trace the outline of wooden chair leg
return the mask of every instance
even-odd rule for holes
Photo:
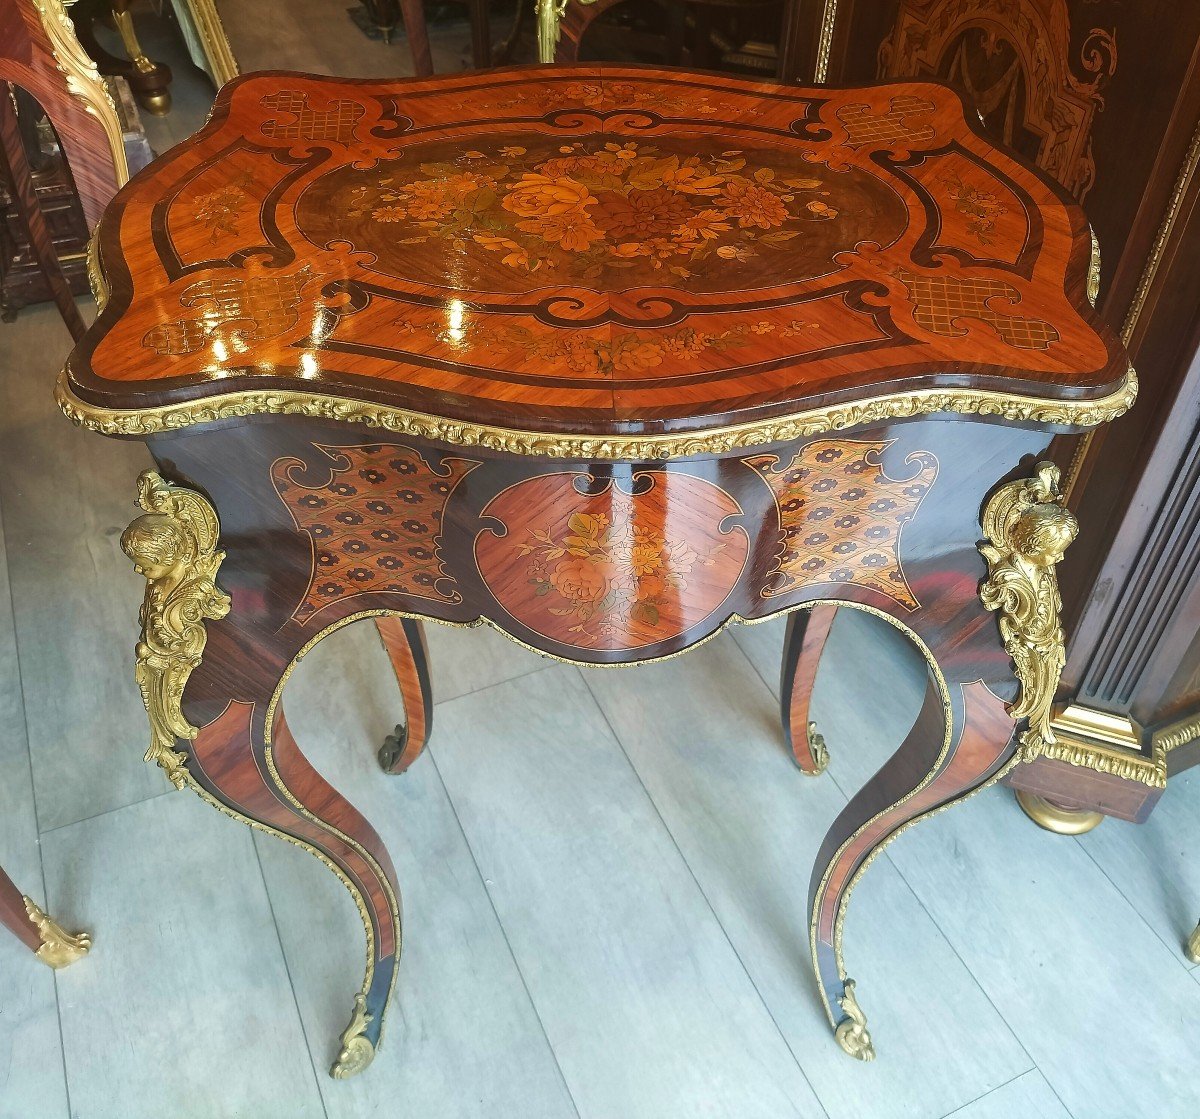
[[[0,867],[0,923],[26,945],[42,962],[57,969],[67,966],[85,955],[91,947],[91,939],[86,933],[68,934],[29,898],[21,894],[7,874]]]
[[[818,605],[808,610],[795,611],[789,615],[784,645],[780,689],[781,716],[785,738],[801,771],[814,777],[823,772],[828,764],[829,756],[825,740],[810,717],[810,706],[820,660],[837,611],[835,606]]]
[[[399,0],[400,9],[412,56],[415,75],[419,77],[431,76],[434,72],[430,45],[422,0]]]
[[[11,88],[8,83],[0,82],[0,159],[7,177],[12,184],[16,213],[25,227],[36,262],[46,279],[62,317],[74,340],[78,341],[87,330],[76,306],[74,297],[57,257],[50,232],[37,197],[31,169],[21,136]]]
[[[492,65],[492,56],[490,40],[489,9],[489,0],[468,0],[468,6],[471,28],[472,56],[474,69],[486,69]]]
[[[527,0],[523,0],[516,5],[512,26],[508,36],[498,46],[492,56],[492,64],[498,66],[507,64],[523,32],[527,14],[534,6]]]
[[[403,698],[406,722],[397,725],[393,733],[386,738],[378,753],[381,766],[387,773],[398,774],[404,772],[423,751],[432,729],[433,701],[427,647],[422,624],[416,620],[391,616],[376,618],[377,628],[394,670]]]

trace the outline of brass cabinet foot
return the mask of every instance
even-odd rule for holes
[[[1185,945],[1185,953],[1189,959],[1195,963],[1200,964],[1200,923],[1198,923],[1196,928],[1188,940]]]
[[[860,1061],[874,1061],[875,1052],[871,1038],[866,1026],[866,1017],[857,1003],[855,992],[855,981],[847,978],[844,982],[844,994],[837,1000],[846,1017],[836,1026],[835,1038],[840,1047],[850,1056]]]
[[[358,1075],[368,1067],[374,1059],[375,1051],[374,1046],[366,1035],[367,1029],[373,1019],[366,1009],[366,997],[362,994],[356,994],[354,1008],[350,1022],[341,1036],[339,1053],[330,1071],[330,1076],[336,1079],[346,1079]]]
[[[43,943],[36,953],[37,958],[55,970],[68,966],[87,954],[92,944],[90,936],[84,932],[70,934],[63,929],[28,897],[23,897],[25,909],[31,923],[35,926]]]
[[[378,761],[385,772],[394,773],[404,772],[403,768],[396,768],[397,764],[403,755],[408,741],[408,732],[406,724],[397,724],[392,734],[386,736],[383,743],[378,751]]]
[[[1104,814],[1099,812],[1065,808],[1035,794],[1022,790],[1016,790],[1015,794],[1019,805],[1028,817],[1045,830],[1064,835],[1078,835],[1091,831],[1105,819]]]
[[[801,772],[809,776],[818,776],[824,772],[828,766],[829,760],[829,751],[824,737],[818,730],[815,722],[809,721],[806,727],[806,736],[810,754],[814,764],[812,769],[807,769],[800,765]]]

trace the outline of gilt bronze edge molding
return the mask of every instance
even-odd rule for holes
[[[100,259],[99,232],[99,223],[92,232],[88,240],[86,250],[86,272],[90,291],[97,306],[97,313],[102,312],[109,298],[110,290],[104,274]]]
[[[1200,716],[1194,715],[1169,723],[1153,732],[1151,738],[1151,745],[1157,757],[1160,752],[1164,757],[1165,768],[1165,754],[1200,737]]]
[[[816,59],[814,65],[814,84],[823,85],[827,82],[829,65],[831,57],[833,37],[837,22],[837,12],[839,0],[825,0],[819,26]]]
[[[1174,740],[1175,734],[1184,731],[1185,727],[1167,727],[1151,736],[1149,758],[1142,751],[1142,735],[1132,721],[1075,702],[1055,708],[1050,720],[1054,741],[1043,743],[1036,756],[1122,779],[1137,782],[1152,788],[1165,789],[1167,780],[1166,752],[1188,739]],[[1196,720],[1195,732],[1200,734],[1200,720]]]
[[[389,405],[294,390],[255,390],[223,394],[181,404],[137,409],[110,409],[88,403],[73,393],[64,368],[56,382],[55,397],[61,411],[77,426],[110,436],[142,437],[225,420],[262,415],[285,415],[358,424],[459,447],[476,447],[514,455],[598,461],[657,461],[725,453],[895,420],[941,413],[992,416],[1008,421],[1088,429],[1109,422],[1125,413],[1135,401],[1139,382],[1131,364],[1117,391],[1095,400],[1053,400],[970,388],[920,389],[802,411],[788,416],[691,432],[639,436],[570,434],[517,429],[448,419]]]
[[[201,40],[202,50],[212,70],[212,78],[218,89],[241,73],[226,32],[216,7],[215,0],[186,0],[186,6],[192,17]]]

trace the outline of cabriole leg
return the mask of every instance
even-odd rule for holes
[[[356,809],[316,772],[297,746],[279,705],[271,717],[271,732],[267,733],[268,698],[252,702],[232,701],[215,721],[202,728],[192,744],[186,764],[188,783],[219,810],[306,849],[327,865],[350,891],[363,922],[367,943],[367,963],[363,989],[355,996],[353,1013],[330,1071],[334,1078],[347,1078],[368,1067],[378,1046],[400,952],[401,932],[399,892],[392,863],[380,837]]]
[[[852,981],[848,978],[842,958],[842,928],[850,892],[871,861],[888,842],[912,823],[968,796],[996,778],[1014,753],[1012,720],[1004,703],[982,684],[950,685],[948,702],[939,683],[931,677],[917,722],[896,753],[847,805],[828,832],[816,861],[810,886],[810,933],[813,958],[824,1003],[840,1047],[858,1060],[873,1060],[875,1052]]]
[[[394,732],[386,738],[378,753],[380,763],[384,771],[395,774],[403,773],[423,751],[432,729],[433,703],[428,654],[423,624],[413,619],[390,616],[376,618],[377,628],[397,679],[403,700],[406,723],[396,725]]]
[[[330,1073],[341,1079],[366,1069],[378,1044],[400,950],[401,919],[395,873],[382,840],[357,810],[316,772],[298,748],[283,716],[281,692],[294,664],[322,635],[297,648],[300,637],[282,643],[262,595],[228,594],[218,584],[225,553],[218,549],[220,529],[215,509],[202,494],[148,471],[139,480],[139,501],[145,512],[123,533],[121,545],[147,581],[136,660],[136,676],[149,717],[152,742],[145,758],[158,762],[177,788],[191,787],[223,812],[307,849],[332,869],[351,893],[362,917],[367,941],[366,977]],[[195,725],[184,715],[184,696],[192,679],[191,707]]]
[[[785,738],[801,771],[810,776],[820,775],[828,765],[829,755],[825,740],[810,717],[810,706],[820,660],[836,614],[836,606],[818,605],[809,609],[795,611],[789,615],[784,644],[780,689],[781,717]]]

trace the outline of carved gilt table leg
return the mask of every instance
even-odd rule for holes
[[[433,702],[427,646],[422,623],[413,619],[384,616],[376,619],[377,628],[394,670],[402,694],[406,723],[396,725],[394,732],[386,738],[378,753],[380,764],[385,771],[394,774],[403,773],[422,752],[432,730]]]
[[[784,736],[801,771],[810,776],[817,776],[826,770],[829,759],[827,744],[810,717],[810,707],[819,662],[836,614],[836,606],[818,605],[808,610],[795,612],[789,615],[784,644],[780,690],[781,714]]]
[[[220,527],[214,507],[202,494],[147,471],[139,481],[139,500],[144,511],[123,534],[122,546],[147,582],[135,668],[152,729],[147,759],[157,761],[178,788],[189,787],[226,814],[305,848],[333,870],[350,892],[362,918],[367,942],[366,976],[330,1074],[341,1079],[361,1071],[370,1063],[379,1040],[400,950],[400,908],[394,869],[382,841],[366,819],[310,766],[288,728],[281,705],[282,690],[296,662],[337,624],[327,627],[302,643],[299,637],[280,638],[268,597],[260,592],[253,562],[217,549]],[[225,541],[233,552],[239,539],[233,533]],[[219,571],[228,592],[217,584]]]
[[[970,581],[960,578],[936,605],[936,617],[927,620],[925,607],[911,621],[913,629],[895,621],[918,643],[930,668],[926,694],[916,724],[895,754],[846,806],[826,836],[810,883],[811,949],[825,1005],[840,1045],[851,1056],[868,1061],[875,1055],[865,1018],[842,958],[842,927],[850,893],[861,874],[884,846],[913,823],[967,797],[999,778],[1019,753],[1012,733],[1020,720],[1029,720],[1018,741],[1021,758],[1040,750],[1049,734],[1049,713],[1064,661],[1061,602],[1053,569],[1078,530],[1074,519],[1062,504],[1056,467],[1042,462],[1033,478],[1003,484],[985,505],[979,549],[988,566],[977,599],[969,598]],[[1014,686],[1005,661],[1010,658],[1020,687],[1013,702],[1006,702]],[[987,610],[998,614],[998,627],[988,626]]]
[[[91,937],[86,933],[69,934],[27,896],[22,895],[6,873],[0,867],[0,923],[26,945],[42,962],[55,969],[66,967],[86,954],[91,946]]]
[[[1198,923],[1196,928],[1191,935],[1185,945],[1185,953],[1190,960],[1195,963],[1200,964],[1200,923]]]

